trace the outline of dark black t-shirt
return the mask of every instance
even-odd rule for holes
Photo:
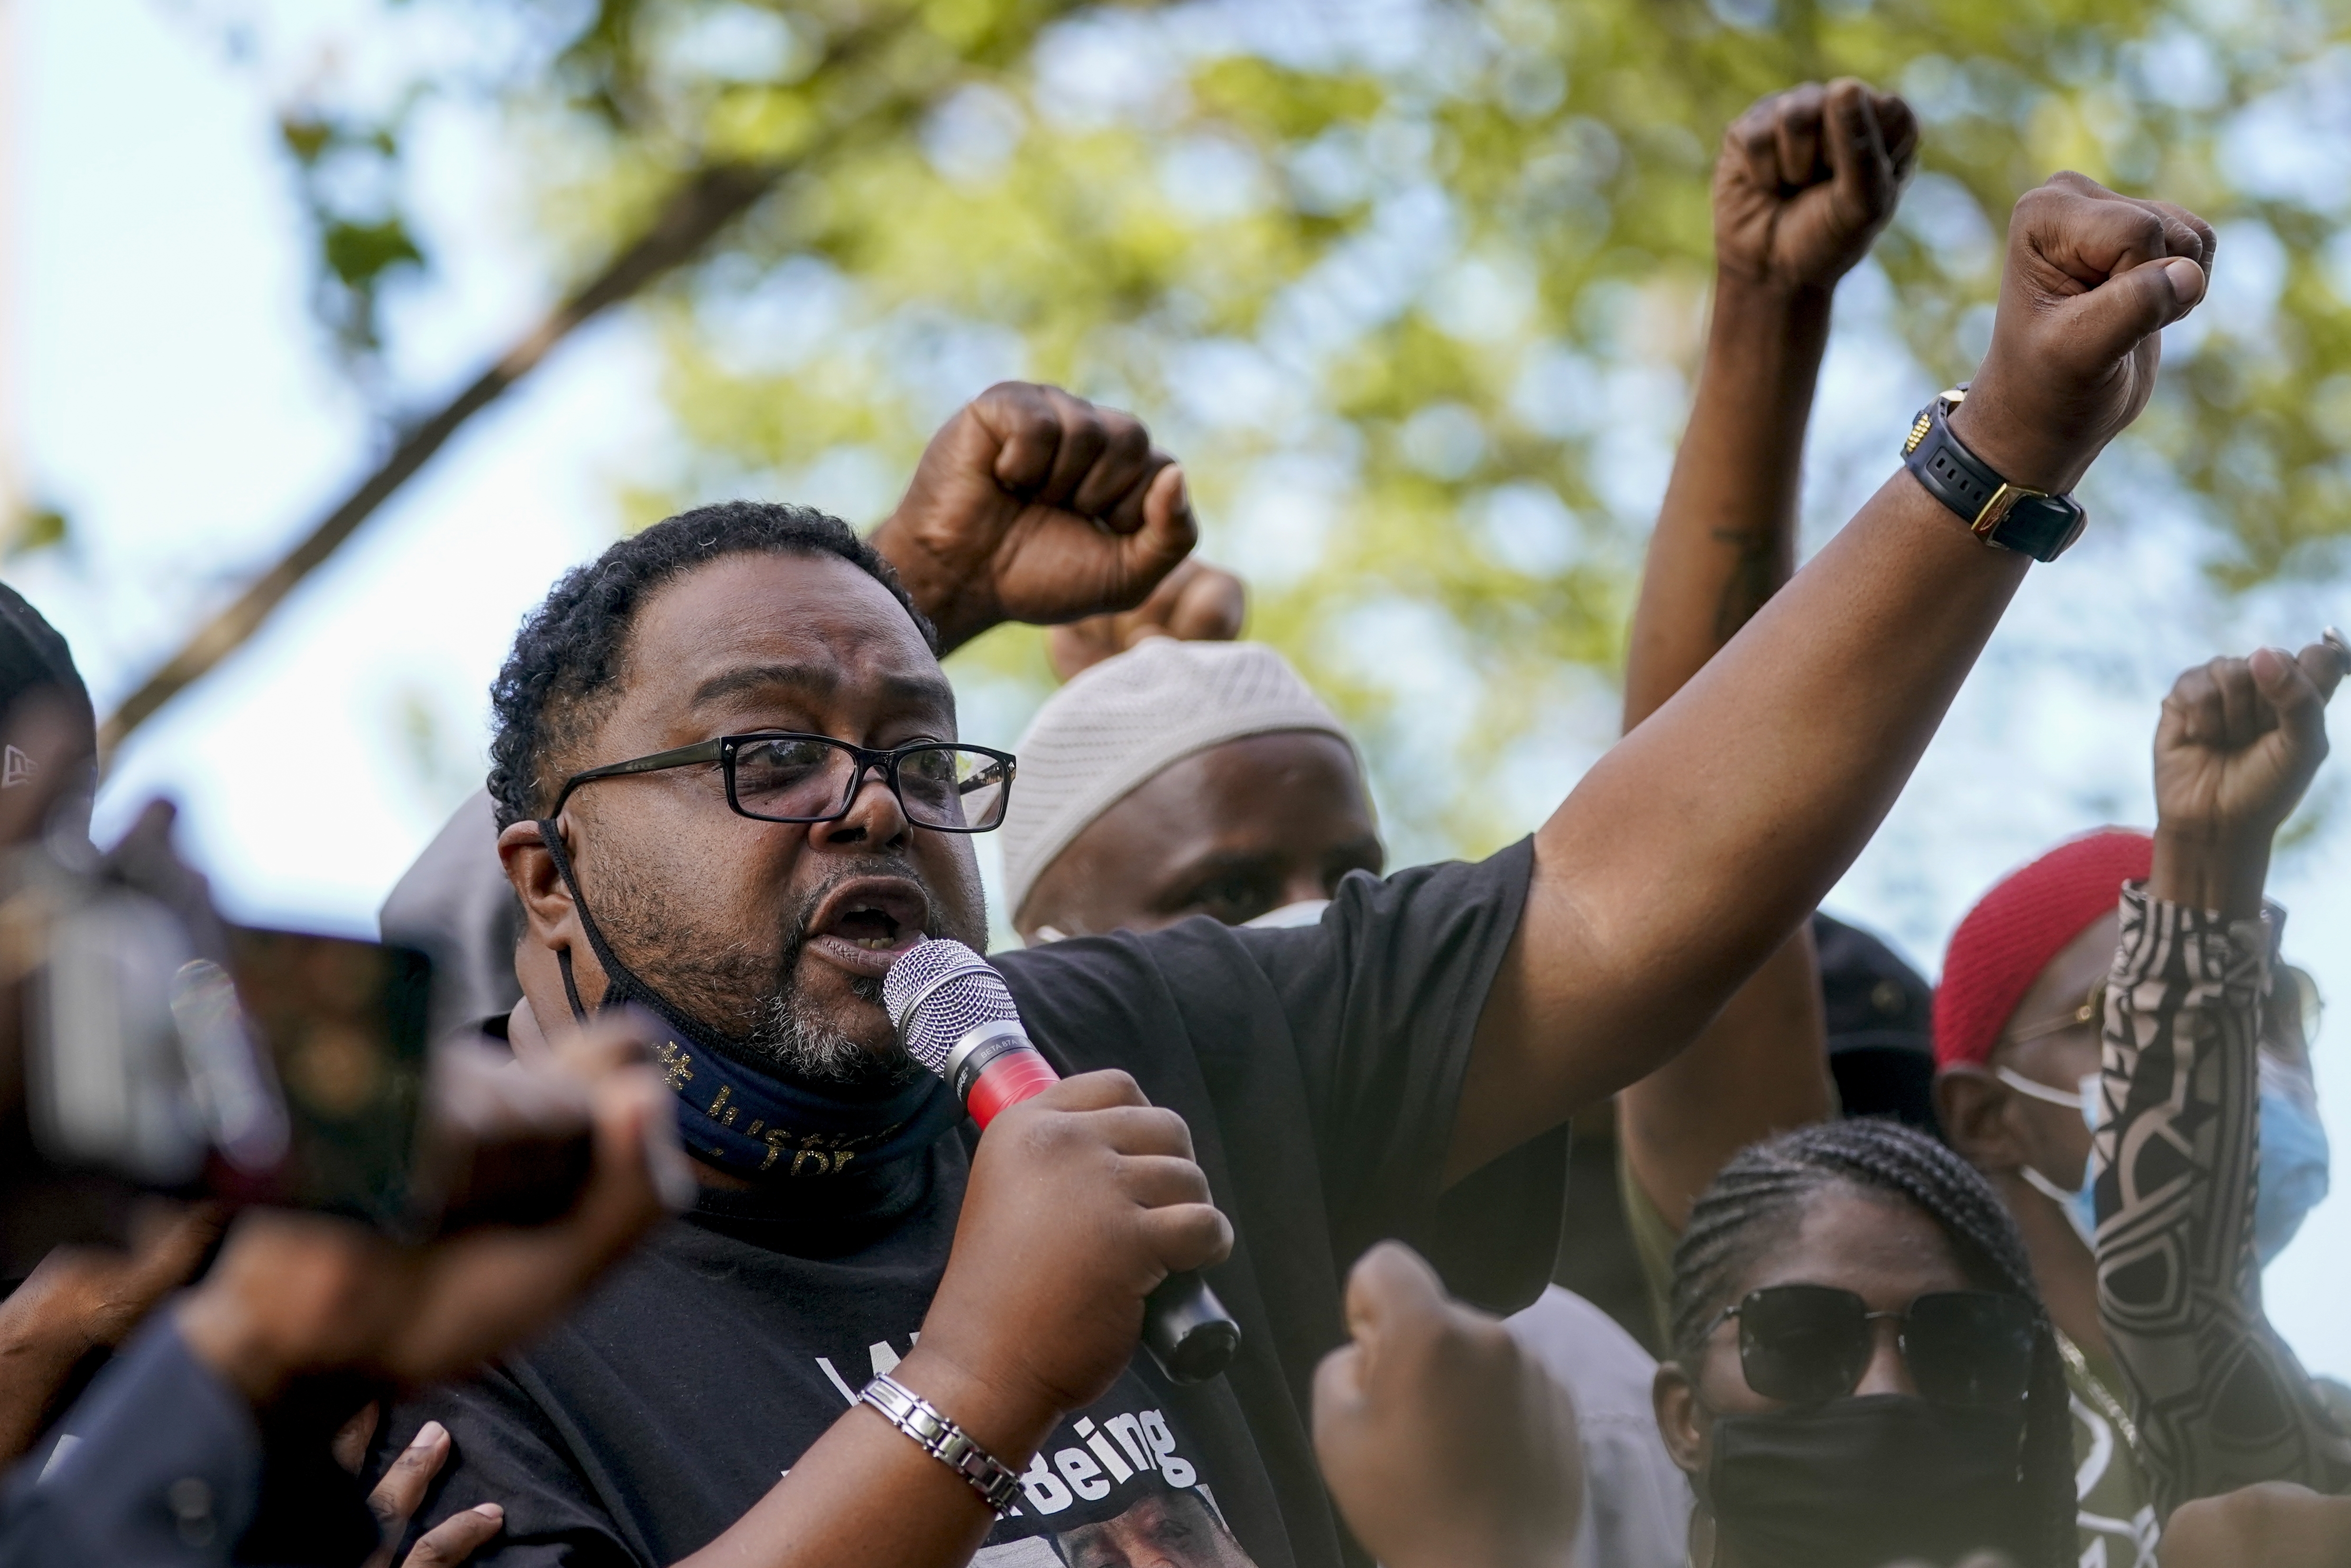
[[[1119,1568],[1144,1553],[1190,1568],[1331,1568],[1364,1560],[1343,1538],[1315,1468],[1308,1432],[1312,1368],[1344,1336],[1340,1299],[1345,1269],[1373,1241],[1400,1235],[1428,1254],[1458,1291],[1505,1311],[1534,1299],[1557,1249],[1564,1132],[1531,1143],[1438,1197],[1438,1180],[1475,1024],[1525,899],[1531,850],[1523,842],[1485,862],[1349,878],[1319,926],[1234,930],[1200,918],[1160,933],[1064,942],[996,957],[1035,1041],[1065,1073],[1117,1066],[1186,1120],[1217,1201],[1235,1225],[1235,1251],[1209,1278],[1244,1333],[1230,1372],[1198,1387],[1172,1387],[1141,1354],[1104,1400],[1059,1427],[1026,1474],[1020,1511],[998,1525],[975,1562],[982,1568]],[[912,1160],[852,1174],[792,1179],[756,1193],[706,1193],[695,1212],[661,1230],[542,1341],[474,1380],[425,1393],[382,1424],[374,1466],[431,1417],[450,1428],[456,1451],[414,1531],[484,1500],[504,1505],[507,1530],[475,1562],[498,1567],[674,1563],[731,1527],[851,1404],[858,1388],[911,1348],[947,1257],[976,1134],[967,1123]]]

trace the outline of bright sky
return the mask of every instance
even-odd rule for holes
[[[264,91],[180,10],[148,0],[0,0],[19,12],[8,69],[15,136],[6,334],[22,447],[36,491],[72,517],[74,554],[12,565],[8,577],[67,632],[103,712],[174,646],[198,607],[216,602],[318,517],[372,457],[371,437],[304,312],[303,238]],[[657,464],[668,440],[651,346],[623,319],[588,331],[461,437],[222,671],[139,733],[106,785],[100,831],[158,791],[183,802],[186,847],[241,918],[366,933],[389,885],[481,771],[486,688],[517,621],[559,571],[613,538],[612,486]],[[2150,821],[2146,752],[2157,703],[2177,670],[2222,651],[2306,640],[2343,612],[2309,590],[2217,605],[2196,573],[2195,541],[2112,459],[2100,476],[2090,540],[2057,568],[2037,570],[1889,823],[1830,904],[1894,936],[1931,973],[1951,924],[1991,879],[2062,836],[2109,821]],[[527,323],[544,297],[512,183],[483,129],[452,120],[429,164],[434,234],[445,277],[395,315],[406,382],[434,392],[463,380]],[[1910,409],[1922,394],[1872,350],[1877,306],[1866,276],[1847,286],[1813,451],[1814,511],[1838,515],[1890,467],[1887,408]],[[2313,1367],[2351,1378],[2351,1198],[2321,1208],[2267,1280],[2272,1312]],[[2272,889],[2294,912],[2289,948],[2332,998],[2351,997],[2351,844],[2336,812],[2280,866]],[[2334,1089],[2339,1046],[2322,1039],[2319,1074],[2337,1143],[2351,1148],[2351,1089]],[[1572,755],[1528,796],[1528,827],[1573,780]],[[2225,246],[2214,310],[2258,308],[2231,296]]]

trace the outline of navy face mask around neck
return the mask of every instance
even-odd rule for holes
[[[901,1084],[820,1084],[792,1080],[778,1068],[754,1066],[708,1042],[697,1026],[616,958],[587,910],[555,823],[542,821],[540,833],[578,910],[583,930],[607,978],[599,1010],[632,1005],[654,1016],[666,1031],[654,1054],[677,1100],[680,1139],[695,1157],[737,1176],[763,1180],[824,1177],[862,1173],[924,1152],[965,1114],[944,1082],[925,1071]],[[590,1017],[577,990],[569,948],[558,953],[569,1002],[576,1019],[584,1025]]]

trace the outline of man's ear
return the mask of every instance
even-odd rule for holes
[[[1672,1461],[1687,1475],[1697,1476],[1704,1468],[1707,1445],[1707,1430],[1689,1376],[1677,1361],[1660,1361],[1653,1380],[1653,1403],[1658,1431]]]
[[[1952,1063],[1938,1071],[1934,1086],[1936,1111],[1945,1140],[1960,1155],[1983,1172],[2011,1171],[2030,1162],[2013,1112],[2016,1094],[1990,1070],[1973,1063]]]
[[[528,821],[512,824],[501,831],[496,844],[501,862],[524,911],[527,925],[517,957],[517,974],[528,994],[533,990],[531,982],[545,961],[535,959],[531,950],[537,948],[549,956],[569,951],[580,992],[591,1008],[603,992],[605,977],[581,926],[579,909],[541,835],[540,824]]]

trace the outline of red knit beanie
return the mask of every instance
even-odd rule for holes
[[[2107,828],[2067,841],[1997,883],[1960,922],[1949,943],[1934,1003],[1934,1044],[1937,1065],[1986,1062],[2011,1014],[2043,968],[2089,925],[2117,907],[2122,884],[2151,874],[2152,839],[2140,831]]]

